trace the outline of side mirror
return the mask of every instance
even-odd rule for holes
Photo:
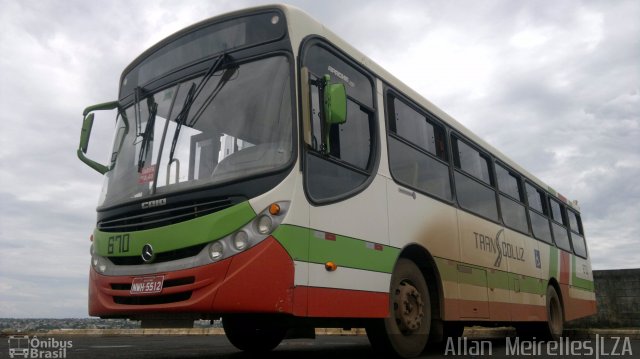
[[[327,84],[324,89],[324,108],[325,120],[328,125],[339,124],[345,123],[347,119],[347,106],[346,89],[343,83],[337,83],[333,84]]]
[[[103,103],[87,107],[83,112],[84,117],[80,137],[80,141],[77,153],[79,159],[90,167],[102,174],[106,173],[109,169],[109,167],[92,160],[87,157],[86,156],[95,114],[91,112],[101,110],[112,110],[118,108],[118,101]]]
[[[88,145],[95,115],[91,113],[84,118],[81,133],[79,149],[85,154],[87,153]]]

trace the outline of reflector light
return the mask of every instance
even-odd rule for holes
[[[328,271],[335,271],[337,269],[337,265],[334,262],[330,261],[325,263],[325,269]]]

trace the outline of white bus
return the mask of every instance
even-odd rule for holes
[[[417,356],[432,342],[461,335],[465,324],[513,324],[520,334],[559,337],[566,321],[596,313],[593,279],[579,208],[560,195],[302,11],[281,5],[250,8],[205,20],[168,37],[139,56],[122,73],[118,100],[86,108],[78,157],[105,177],[98,207],[96,228],[92,236],[89,313],[92,317],[141,319],[143,326],[190,326],[195,319],[222,319],[226,335],[237,348],[252,351],[272,350],[286,337],[309,334],[314,327],[365,327],[373,347],[404,357]],[[104,164],[86,156],[95,111],[114,110],[116,125],[112,154]]]

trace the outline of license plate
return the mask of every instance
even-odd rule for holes
[[[133,279],[130,291],[130,295],[140,295],[158,293],[162,291],[164,279],[164,276],[155,276],[151,277],[137,277]]]

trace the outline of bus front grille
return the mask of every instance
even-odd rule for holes
[[[160,253],[158,253],[152,263],[158,263],[171,261],[196,256],[208,243],[203,243],[192,246],[169,251]],[[107,257],[114,265],[139,265],[146,264],[140,254],[135,256],[113,256]]]
[[[150,296],[114,296],[113,299],[114,303],[118,304],[127,305],[147,305],[162,304],[173,303],[183,301],[190,299],[192,295],[192,291],[186,291],[188,292],[183,292],[165,295]]]
[[[97,229],[104,232],[123,232],[136,231],[150,229],[182,222],[217,212],[230,207],[240,201],[229,198],[220,198],[201,201],[197,201],[168,208],[164,207],[154,210],[140,210],[103,219],[97,222]]]

